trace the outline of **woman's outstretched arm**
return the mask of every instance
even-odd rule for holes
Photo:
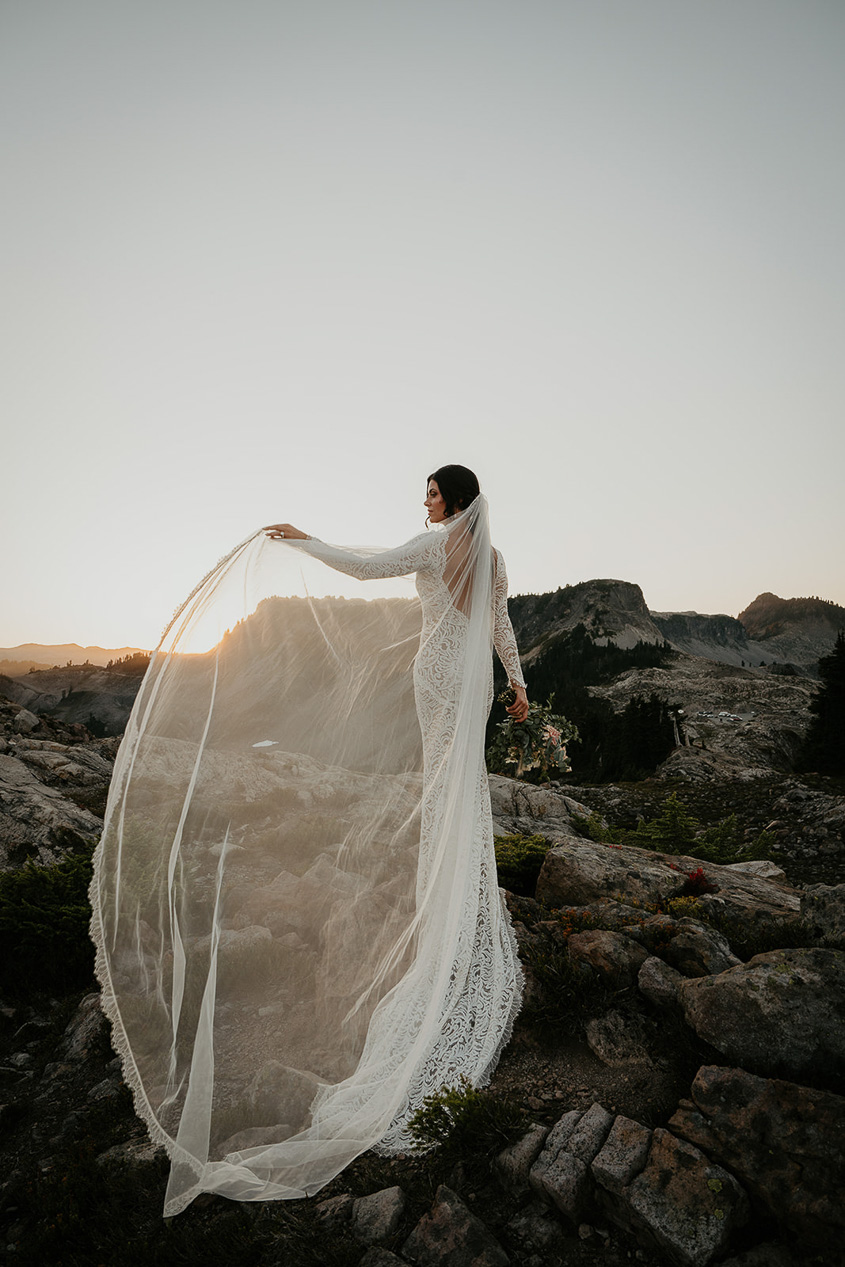
[[[294,543],[336,570],[362,580],[379,579],[413,573],[430,565],[439,546],[435,534],[423,533],[397,548],[380,551],[363,552],[329,544],[306,534],[289,524],[280,524],[267,527],[265,531],[270,539]]]

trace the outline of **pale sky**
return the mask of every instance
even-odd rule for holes
[[[425,476],[442,462],[459,461],[478,471],[515,594],[606,576],[640,583],[651,609],[736,613],[762,591],[845,600],[845,418],[845,4],[832,0],[7,0],[0,7],[0,402],[2,425],[0,647],[28,641],[153,646],[173,609],[218,557],[262,523],[287,520],[332,542],[396,545],[423,528]]]

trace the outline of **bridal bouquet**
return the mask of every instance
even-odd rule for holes
[[[577,728],[564,717],[553,712],[553,694],[545,705],[530,703],[528,716],[524,722],[518,723],[509,717],[497,725],[495,736],[487,752],[488,769],[492,772],[506,774],[521,778],[531,771],[537,771],[536,781],[545,781],[558,774],[569,772],[570,764],[566,750],[566,744],[579,738]],[[500,703],[511,704],[515,696],[510,687],[498,696]]]

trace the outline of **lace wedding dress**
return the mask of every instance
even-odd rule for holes
[[[408,1120],[426,1096],[463,1078],[482,1086],[495,1068],[520,1004],[522,983],[511,924],[497,881],[483,744],[492,691],[492,649],[494,645],[513,684],[524,684],[507,606],[504,559],[490,545],[486,502],[478,497],[470,509],[393,551],[352,551],[316,540],[272,542],[257,534],[218,565],[177,614],[150,666],[119,755],[92,884],[93,929],[104,1004],[138,1111],[172,1160],[164,1213],[174,1215],[204,1190],[247,1201],[311,1196],[367,1147],[390,1154],[410,1147]],[[354,579],[349,596],[325,595],[327,567]],[[418,600],[395,587],[414,575]]]

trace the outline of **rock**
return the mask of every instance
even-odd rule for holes
[[[801,902],[801,913],[813,936],[823,941],[824,945],[845,949],[845,884],[833,886],[818,884],[805,890]]]
[[[402,1247],[402,1255],[420,1267],[508,1267],[510,1259],[494,1236],[480,1219],[475,1216],[452,1190],[442,1184],[437,1190],[431,1211],[420,1220]]]
[[[337,1196],[323,1200],[315,1208],[315,1212],[321,1223],[333,1228],[346,1223],[351,1219],[354,1200],[350,1193],[344,1193]]]
[[[87,1058],[101,1035],[105,1033],[106,1023],[100,1007],[100,994],[92,993],[83,998],[65,1030],[58,1048],[58,1052],[66,1062],[78,1062]]]
[[[572,819],[587,819],[592,813],[586,806],[559,791],[549,787],[540,787],[503,776],[489,775],[489,783],[495,834],[522,833],[530,835],[540,833],[551,839],[579,839]]]
[[[620,984],[630,984],[635,980],[640,967],[648,956],[648,952],[637,942],[623,934],[601,929],[593,929],[578,933],[573,933],[568,940],[569,959],[576,965],[586,965],[600,975]]]
[[[529,1180],[531,1188],[541,1197],[554,1206],[575,1225],[580,1221],[585,1211],[591,1188],[588,1169],[584,1162],[563,1149],[556,1154],[544,1150],[530,1171]]]
[[[39,727],[40,719],[34,714],[26,709],[21,709],[13,719],[13,728],[17,733],[27,735]]]
[[[747,1220],[748,1199],[731,1174],[711,1162],[695,1147],[658,1127],[653,1133],[647,1161],[643,1169],[615,1199],[617,1210],[622,1210],[633,1229],[683,1267],[704,1267],[723,1252],[735,1230]]]
[[[678,988],[686,1022],[704,1039],[734,1062],[762,1074],[828,1079],[845,1073],[845,951],[819,948],[770,951],[716,976],[687,980]]]
[[[536,1201],[512,1217],[506,1226],[509,1236],[523,1252],[545,1256],[561,1249],[565,1238],[560,1223],[548,1206],[540,1201]]]
[[[541,1197],[553,1205],[575,1224],[580,1222],[592,1188],[588,1166],[608,1136],[613,1118],[600,1104],[594,1103],[586,1112],[572,1111],[564,1115],[549,1134],[544,1148],[529,1172],[529,1185]]]
[[[97,837],[102,829],[102,821],[86,809],[82,809],[55,787],[45,785],[16,755],[0,754],[0,868],[9,868],[15,850],[22,850],[40,864],[50,864],[59,861],[70,847]]]
[[[498,1154],[494,1160],[493,1167],[506,1189],[514,1195],[521,1195],[529,1189],[528,1177],[530,1169],[542,1149],[549,1132],[549,1127],[534,1123],[521,1138]]]
[[[549,906],[586,905],[608,899],[635,900],[642,906],[662,904],[681,894],[690,874],[703,866],[700,860],[680,855],[665,854],[629,846],[617,846],[580,839],[556,844],[546,855],[537,884],[537,899]],[[760,925],[778,928],[794,923],[800,916],[800,895],[797,890],[728,866],[705,863],[706,878],[719,890],[714,894],[704,894],[699,899],[703,910],[725,918],[744,921],[752,918]]]
[[[117,1145],[110,1148],[96,1157],[96,1165],[103,1167],[110,1167],[117,1164],[135,1167],[143,1167],[148,1165],[161,1163],[166,1160],[166,1153],[163,1147],[155,1144],[148,1138],[141,1138]]]
[[[769,879],[784,883],[787,879],[786,872],[773,861],[760,859],[738,862],[724,865],[727,870],[741,871],[765,879]]]
[[[399,1226],[406,1202],[404,1193],[400,1186],[394,1186],[357,1199],[353,1203],[351,1216],[353,1233],[364,1244],[370,1245],[384,1242],[394,1234]]]
[[[407,1260],[398,1256],[385,1248],[376,1246],[370,1249],[361,1259],[358,1267],[405,1267]]]
[[[673,1131],[702,1149],[738,1176],[758,1207],[818,1248],[833,1251],[839,1249],[845,1239],[845,1156],[841,1147],[845,1132],[845,1097],[783,1081],[760,1078],[739,1069],[706,1066],[700,1069],[692,1086],[693,1104],[679,1107],[669,1124]]]
[[[666,949],[666,957],[669,963],[686,977],[696,977],[717,974],[737,965],[742,961],[733,953],[727,939],[720,933],[693,920],[684,918],[677,924],[680,930],[670,941]]]
[[[614,1118],[598,1103],[594,1103],[587,1111],[582,1114],[568,1136],[566,1147],[569,1152],[587,1164],[591,1162],[606,1140]]]
[[[769,1242],[757,1245],[735,1257],[723,1261],[718,1267],[796,1267],[796,1262],[786,1245]]]
[[[287,1134],[300,1129],[300,1124],[310,1118],[310,1107],[320,1084],[316,1075],[286,1066],[280,1061],[271,1059],[264,1062],[254,1076],[246,1090],[245,1097],[258,1120],[268,1123],[288,1123]]]
[[[604,1144],[591,1163],[591,1171],[594,1178],[606,1191],[615,1194],[621,1193],[645,1167],[651,1143],[651,1131],[640,1123],[619,1114],[615,1119]]]
[[[650,956],[643,964],[638,975],[638,985],[640,990],[656,1007],[667,1010],[680,1007],[678,989],[685,978],[676,970],[655,956]]]
[[[619,1066],[635,1063],[650,1063],[648,1054],[641,1041],[641,1032],[639,1028],[617,1011],[611,1011],[599,1018],[593,1018],[586,1024],[586,1038],[588,1045],[598,1059],[608,1066]]]

